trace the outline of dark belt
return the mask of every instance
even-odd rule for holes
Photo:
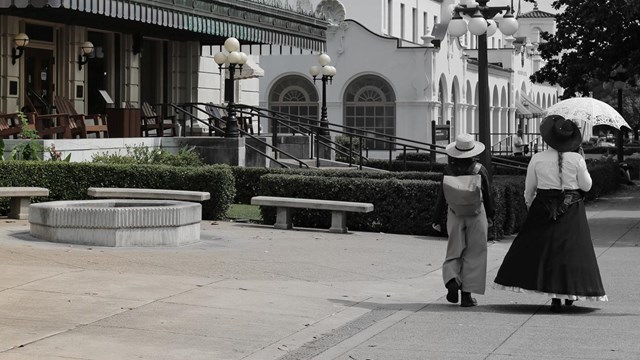
[[[550,219],[556,220],[560,216],[565,213],[570,206],[584,199],[581,191],[577,190],[543,189],[538,189],[536,192],[536,196],[540,201],[542,205],[547,211]]]

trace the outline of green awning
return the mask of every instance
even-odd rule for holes
[[[0,12],[18,16],[43,18],[43,13],[75,13],[74,19],[81,16],[78,12],[93,16],[103,17],[102,22],[109,19],[129,21],[142,27],[153,26],[194,33],[203,45],[220,45],[220,38],[235,37],[245,44],[259,44],[280,45],[317,51],[322,51],[325,47],[328,22],[311,14],[304,14],[273,5],[267,5],[265,1],[235,0],[214,1],[210,0],[26,0],[0,0]],[[135,30],[135,25],[129,24],[126,29],[130,31]],[[49,20],[64,21],[55,17],[49,17]]]

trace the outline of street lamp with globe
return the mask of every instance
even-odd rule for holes
[[[324,136],[329,135],[328,126],[326,95],[327,82],[331,83],[336,73],[336,67],[329,65],[331,62],[330,56],[325,53],[318,56],[318,62],[320,66],[315,65],[310,67],[309,73],[313,78],[314,84],[321,73],[320,81],[322,82],[322,100],[320,124],[322,129],[319,133]]]
[[[247,62],[247,55],[243,52],[240,51],[240,43],[236,38],[230,37],[225,40],[224,47],[227,53],[219,52],[214,55],[214,61],[219,65],[219,70],[225,69],[229,72],[230,97],[227,106],[227,118],[225,132],[225,137],[239,137],[239,130],[234,105],[234,97],[235,93],[234,84],[234,77],[236,69],[240,71],[242,70],[242,66]]]
[[[477,2],[466,0],[461,2],[454,7],[454,15],[448,25],[447,32],[454,37],[459,37],[469,32],[478,37],[478,108],[479,112],[478,125],[479,141],[485,145],[485,150],[480,156],[480,162],[491,172],[490,112],[489,103],[487,45],[487,36],[492,36],[499,28],[502,34],[509,36],[515,34],[518,30],[518,23],[514,17],[510,6],[497,6],[493,7],[487,6],[488,0],[478,0]],[[498,26],[493,18],[504,11],[506,13],[499,22]],[[472,16],[468,22],[463,19],[461,15]]]

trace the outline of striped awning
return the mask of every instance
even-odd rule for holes
[[[516,113],[516,117],[521,119],[524,118],[528,119],[533,117],[533,113],[529,111],[526,106],[519,101],[515,101]]]
[[[545,111],[526,95],[524,94],[520,94],[522,104],[533,114],[533,117],[543,117],[545,112]]]
[[[0,10],[3,14],[10,10],[17,12],[17,16],[36,16],[39,9],[46,11],[58,10],[129,21],[146,26],[153,25],[212,37],[208,42],[206,36],[197,36],[203,45],[215,45],[220,43],[213,42],[213,37],[217,38],[236,37],[241,43],[279,45],[318,51],[325,50],[327,21],[318,18],[311,14],[304,14],[278,6],[270,5],[263,1],[249,0],[111,0],[0,0]]]

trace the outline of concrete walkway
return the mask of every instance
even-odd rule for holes
[[[494,359],[640,359],[640,187],[627,187],[617,193],[589,204],[587,210],[609,303],[578,303],[562,314],[550,314],[548,298],[493,290],[489,282],[486,295],[477,297],[481,306],[466,309],[446,302],[440,272],[447,242],[442,238],[358,232],[341,235],[322,230],[276,230],[268,226],[220,222],[202,222],[202,242],[181,248],[104,248],[45,243],[30,237],[27,221],[0,219],[0,359],[119,359],[245,359],[258,360],[281,359]],[[490,243],[488,277],[491,283],[512,239]]]

